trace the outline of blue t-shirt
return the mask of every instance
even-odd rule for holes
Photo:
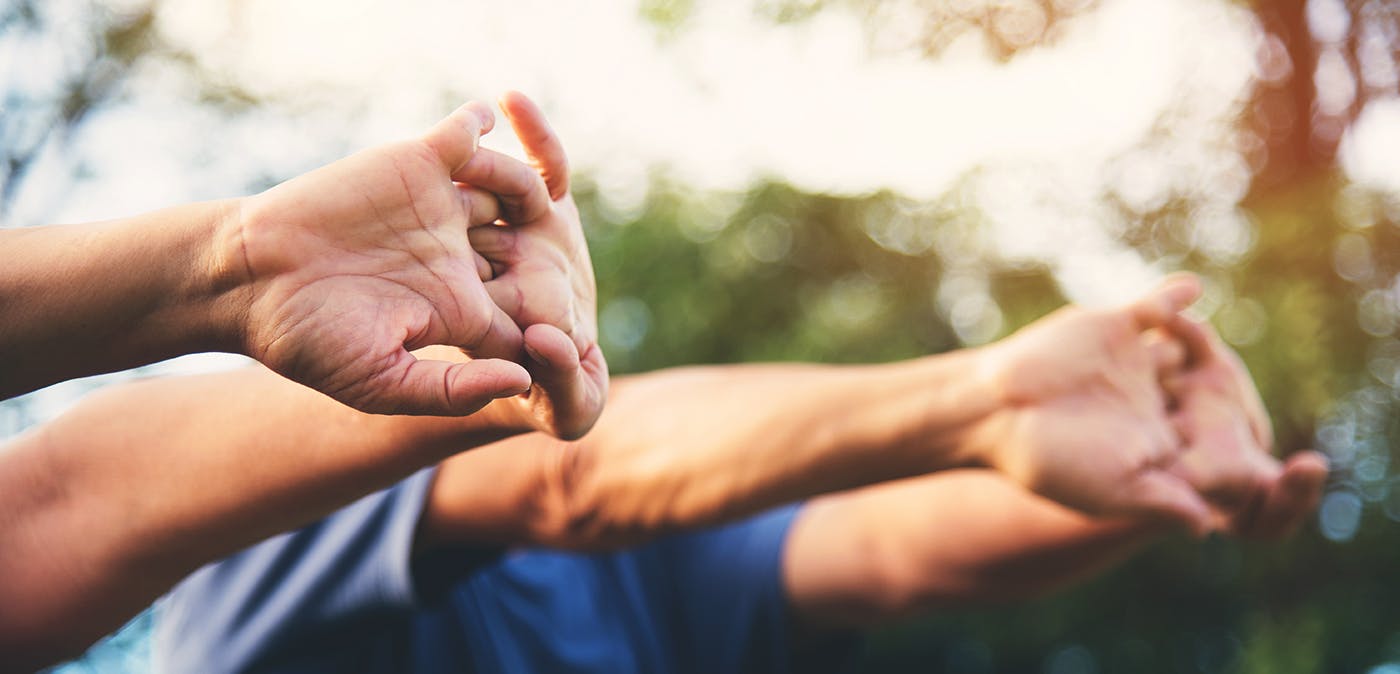
[[[425,471],[386,491],[367,497],[313,526],[274,538],[195,573],[158,604],[153,655],[157,672],[497,672],[678,673],[811,671],[807,665],[797,665],[780,571],[785,535],[800,506],[786,506],[729,526],[663,538],[635,549],[605,554],[580,554],[534,549],[503,553],[466,549],[413,559],[413,537],[432,475]]]

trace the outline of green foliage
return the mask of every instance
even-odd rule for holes
[[[1360,526],[1325,537],[1313,524],[1283,544],[1173,540],[1157,546],[1102,578],[1055,597],[1008,607],[944,612],[874,634],[867,647],[861,670],[879,672],[1358,672],[1400,655],[1400,587],[1390,581],[1400,559],[1400,527],[1381,508],[1394,479],[1388,469],[1355,470],[1368,457],[1390,457],[1392,424],[1366,426],[1365,418],[1394,419],[1395,397],[1375,373],[1400,371],[1400,356],[1384,314],[1364,320],[1360,302],[1400,272],[1400,230],[1385,197],[1359,192],[1332,175],[1292,190],[1255,198],[1247,206],[1255,243],[1241,258],[1215,262],[1190,244],[1190,204],[1178,204],[1188,217],[1153,223],[1160,214],[1138,216],[1128,237],[1144,255],[1196,271],[1211,282],[1217,323],[1228,325],[1273,414],[1282,452],[1317,446],[1339,422],[1352,433],[1328,448],[1338,466],[1331,489],[1363,496]],[[927,243],[961,235],[976,214],[910,205],[891,193],[845,198],[801,192],[780,183],[764,183],[743,194],[701,195],[658,181],[639,208],[618,210],[585,183],[579,194],[600,283],[603,343],[616,372],[639,371],[688,363],[770,360],[884,361],[958,348],[959,340],[937,300],[949,266],[937,246],[900,246],[881,232],[882,219],[911,217]],[[1065,301],[1047,270],[1012,266],[991,259],[955,261],[984,269],[1005,322],[1001,335],[1044,314]],[[1365,203],[1366,218],[1347,217],[1347,199]]]

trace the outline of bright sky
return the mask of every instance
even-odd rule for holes
[[[1220,135],[1251,74],[1253,45],[1248,13],[1219,0],[1108,0],[1073,21],[1059,45],[1027,51],[1006,65],[988,59],[975,32],[936,60],[871,55],[856,17],[834,8],[795,25],[776,26],[754,19],[749,0],[696,3],[697,13],[674,35],[641,20],[635,4],[610,0],[479,2],[456,0],[392,3],[357,0],[249,0],[221,5],[205,0],[165,0],[159,19],[160,32],[229,83],[287,103],[227,118],[189,103],[190,92],[179,77],[155,67],[141,74],[132,101],[94,120],[81,139],[95,175],[76,200],[66,192],[62,210],[68,219],[100,217],[196,198],[240,193],[252,175],[282,179],[363,145],[416,133],[465,97],[489,97],[518,87],[542,101],[565,140],[576,168],[591,174],[613,206],[624,212],[640,203],[654,169],[696,190],[742,190],[759,176],[774,176],[809,190],[854,194],[889,188],[916,199],[934,198],[974,170],[991,222],[981,247],[998,255],[1056,262],[1069,294],[1083,301],[1110,300],[1139,288],[1156,274],[1112,241],[1115,229],[1097,201],[1107,187],[1148,203],[1192,186],[1178,184],[1183,176],[1207,183],[1244,184],[1237,156],[1220,157]],[[1167,151],[1126,155],[1168,111],[1178,138]],[[487,143],[513,148],[504,133]],[[1077,262],[1086,256],[1099,261],[1091,269]],[[35,199],[35,210],[52,206],[52,200]]]
[[[187,81],[168,67],[149,67],[137,77],[129,101],[96,118],[79,140],[92,175],[78,195],[60,184],[61,199],[40,190],[21,206],[36,214],[59,208],[66,220],[105,217],[186,200],[242,193],[251,179],[281,180],[362,146],[416,133],[466,97],[489,98],[510,87],[540,99],[567,143],[574,166],[598,180],[604,197],[623,213],[640,203],[653,170],[696,190],[742,190],[758,177],[773,176],[809,190],[854,194],[889,188],[915,199],[935,198],[968,175],[990,220],[982,247],[1000,257],[1052,261],[1072,298],[1093,301],[1133,292],[1153,274],[1142,265],[1083,265],[1076,259],[1123,257],[1113,237],[1117,225],[1098,202],[1110,189],[1129,203],[1151,204],[1185,191],[1207,204],[1221,255],[1237,254],[1249,241],[1234,205],[1249,182],[1246,169],[1227,141],[1253,67],[1256,33],[1249,13],[1223,0],[1106,0],[1070,23],[1065,38],[1052,47],[1031,49],[1004,65],[988,59],[975,32],[934,61],[908,56],[872,56],[857,18],[837,7],[794,25],[776,26],[754,18],[751,0],[695,3],[697,13],[674,35],[643,21],[634,2],[571,0],[379,2],[375,0],[163,0],[157,25],[166,40],[193,53],[217,78],[282,104],[228,116],[198,106]],[[1376,104],[1346,144],[1345,165],[1359,180],[1400,188],[1400,135],[1400,104]],[[1169,116],[1170,142],[1145,143],[1149,130]],[[498,132],[487,144],[514,149],[508,133]],[[141,0],[105,0],[116,7]]]

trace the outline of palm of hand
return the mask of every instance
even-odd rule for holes
[[[1242,410],[1243,392],[1238,390],[1233,374],[1223,362],[1214,361],[1183,372],[1169,379],[1167,385],[1176,401],[1176,410],[1171,416],[1187,448],[1172,466],[1172,471],[1183,478],[1219,508],[1237,510],[1247,505],[1268,482],[1276,478],[1280,469],[1277,462],[1270,456],[1268,440],[1257,433]]]
[[[1266,411],[1241,360],[1205,326],[1179,318],[1169,329],[1190,348],[1191,362],[1163,380],[1177,407],[1172,417],[1187,446],[1170,470],[1208,498],[1214,512],[1213,527],[1241,536],[1263,539],[1282,537],[1295,530],[1318,503],[1327,477],[1327,459],[1315,451],[1298,452],[1282,463],[1271,455],[1273,439]]]
[[[486,356],[513,356],[510,329],[504,330],[473,267],[467,232],[469,213],[441,161],[422,142],[403,142],[363,152],[298,178],[252,198],[245,211],[244,252],[251,277],[267,280],[255,288],[247,338],[249,353],[283,375],[327,393],[341,401],[366,411],[399,412],[401,399],[387,394],[415,362],[404,350],[435,343],[457,344]]]
[[[607,398],[608,369],[597,340],[595,280],[578,213],[571,195],[567,192],[537,218],[524,223],[507,223],[507,227],[480,228],[473,231],[473,243],[478,252],[503,271],[485,284],[493,299],[525,329],[525,347],[538,366],[530,368],[537,382],[520,401],[535,427],[563,438],[578,437],[595,423]]]
[[[1009,375],[1002,385],[1010,404],[1001,415],[995,462],[1011,477],[1036,492],[1084,512],[1103,515],[1143,514],[1191,519],[1201,516],[1180,482],[1160,469],[1175,454],[1176,442],[1168,426],[1164,403],[1156,381],[1156,363],[1141,341],[1131,317],[1122,311],[1090,311],[1073,308],[1062,310],[993,348],[1001,349],[1001,371]]]

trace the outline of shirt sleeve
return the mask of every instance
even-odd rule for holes
[[[842,671],[858,644],[853,634],[833,635],[832,647],[820,664],[801,656],[810,646],[794,634],[792,616],[782,575],[783,558],[787,535],[802,505],[786,505],[741,522],[672,539],[666,562],[671,569],[672,587],[680,643],[695,672],[809,672]]]
[[[243,672],[282,648],[378,615],[407,614],[416,601],[410,560],[414,535],[432,479],[432,469],[420,472],[392,488],[364,498],[315,525],[270,539],[234,556],[196,571],[157,604],[157,624],[152,653],[156,672]]]

